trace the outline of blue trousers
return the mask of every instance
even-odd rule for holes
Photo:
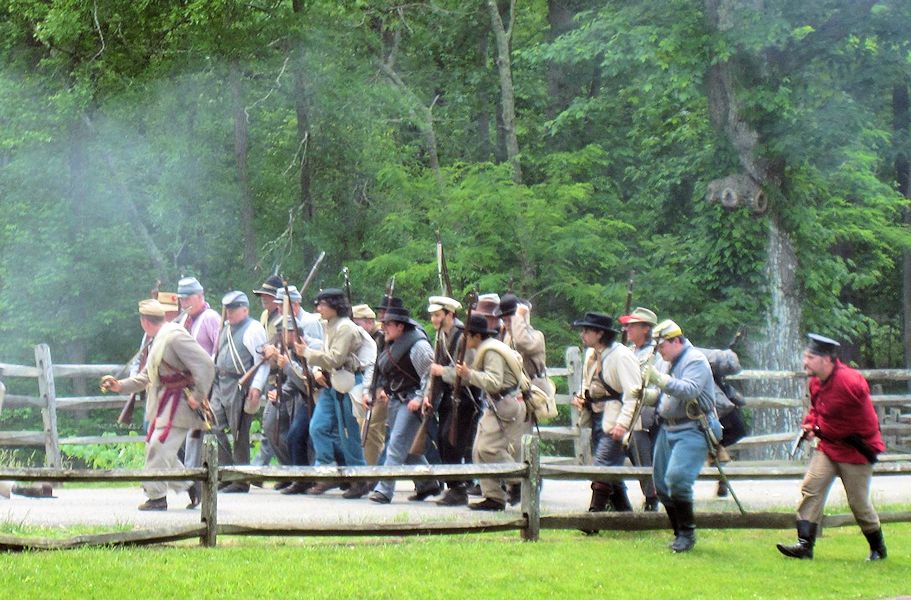
[[[405,464],[416,464],[427,465],[429,460],[423,455],[416,456],[409,453],[412,443],[421,423],[421,417],[419,412],[413,412],[409,410],[406,403],[396,398],[389,398],[387,421],[388,430],[384,466],[397,466]],[[375,490],[392,499],[394,493],[396,480],[384,480],[377,483]],[[416,484],[416,489],[422,489],[420,484]]]
[[[604,434],[599,422],[596,429],[602,432],[593,459],[594,466],[624,466],[626,455],[621,441],[614,440],[610,435]],[[627,490],[625,482],[621,479],[617,479],[608,483],[611,489],[612,494],[616,493],[625,495]]]
[[[316,465],[337,465],[335,457],[337,453],[341,454],[347,466],[362,466],[366,465],[360,441],[360,429],[352,411],[351,400],[347,394],[338,394],[333,388],[324,388],[320,393],[309,424],[309,434],[314,448]],[[361,375],[357,375],[356,380],[360,379]]]
[[[296,403],[294,416],[286,436],[286,440],[291,458],[291,464],[297,466],[309,465],[308,447],[310,420],[309,407],[306,401],[300,401]]]
[[[671,431],[662,425],[655,442],[653,466],[653,478],[659,498],[666,505],[673,505],[674,501],[693,502],[693,485],[707,457],[708,444],[702,431],[697,427],[693,427]]]

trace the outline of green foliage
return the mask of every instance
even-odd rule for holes
[[[0,0],[0,357],[9,362],[30,362],[31,344],[48,341],[59,362],[118,362],[131,354],[140,335],[133,311],[157,278],[170,290],[183,273],[200,276],[212,302],[230,288],[250,289],[275,269],[300,282],[320,249],[328,256],[311,290],[338,284],[341,266],[351,267],[355,299],[374,303],[391,274],[410,309],[420,311],[427,295],[438,292],[433,233],[440,227],[456,293],[515,290],[535,303],[535,324],[548,334],[549,363],[562,361],[562,345],[576,341],[569,322],[587,309],[619,314],[632,271],[636,302],[677,319],[701,343],[722,343],[742,324],[762,329],[768,299],[765,251],[769,218],[780,222],[795,245],[805,322],[861,344],[876,323],[897,323],[902,292],[896,282],[910,239],[903,219],[906,203],[895,190],[894,158],[911,147],[908,135],[894,133],[891,94],[895,85],[908,83],[911,10],[906,2],[851,3],[767,1],[760,12],[738,3],[726,32],[712,32],[703,2],[649,0],[518,4],[511,44],[523,184],[513,183],[497,121],[500,90],[489,17],[483,5],[446,0],[393,7],[384,2],[128,2],[117,0],[89,3]],[[708,182],[741,170],[738,153],[713,115],[706,89],[710,70],[727,60],[733,67],[736,96],[775,180],[767,183],[770,214],[728,211],[703,201]],[[243,230],[251,202],[257,265],[244,264]],[[248,189],[240,184],[236,134],[246,129]],[[428,133],[432,124],[440,169],[432,169]],[[867,355],[902,359],[871,342]]]
[[[142,468],[145,464],[145,443],[120,443],[80,445],[75,444],[61,446],[61,453],[68,461],[72,461],[76,468],[108,469],[121,468]],[[107,433],[102,437],[108,437]]]

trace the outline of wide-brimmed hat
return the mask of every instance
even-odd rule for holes
[[[390,308],[402,308],[404,304],[402,299],[398,297],[390,297],[384,295],[380,302],[376,306],[372,307],[376,310],[386,310]]]
[[[612,317],[603,313],[587,312],[582,319],[573,322],[573,328],[587,328],[619,333],[619,332],[614,326]]]
[[[277,275],[271,275],[259,288],[253,291],[253,294],[258,296],[263,294],[275,297],[279,289],[283,287],[283,279]]]
[[[519,303],[519,299],[515,294],[507,293],[500,298],[499,307],[499,316],[507,317],[515,314]]]
[[[488,327],[487,319],[482,315],[472,314],[467,323],[457,324],[456,326],[464,330],[465,333],[474,333],[492,335],[496,335],[500,332],[496,330],[490,329]]]
[[[159,317],[164,317],[166,312],[165,308],[158,300],[152,299],[146,299],[139,302],[138,305],[139,314],[144,316]]]
[[[352,307],[352,318],[357,319],[376,319],[376,315],[374,311],[366,304],[359,304]]]
[[[408,309],[401,307],[388,307],[381,321],[384,323],[389,322],[398,322],[416,326],[419,325],[416,321],[412,319]]]
[[[500,315],[499,309],[500,303],[500,298],[498,294],[493,293],[479,295],[477,304],[473,311],[476,314],[493,317],[499,317]]]
[[[176,292],[165,292],[159,291],[157,294],[157,299],[164,307],[167,312],[175,312],[180,310],[179,303],[179,298]]]
[[[204,293],[204,288],[195,277],[186,277],[179,280],[177,293],[178,297],[183,298],[193,295]]]
[[[637,323],[645,323],[653,327],[657,324],[657,315],[652,311],[643,307],[636,307],[630,314],[621,316],[617,320],[623,325],[627,325]]]
[[[809,340],[807,345],[806,350],[814,354],[824,356],[833,356],[837,351],[841,344],[833,339],[813,333],[808,333],[807,336]]]
[[[249,300],[246,294],[239,290],[234,290],[224,295],[222,299],[222,305],[227,309],[234,309],[242,307],[249,307]]]

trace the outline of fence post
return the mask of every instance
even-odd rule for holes
[[[586,465],[591,463],[591,429],[579,427],[579,411],[570,405],[570,412],[571,426],[579,430],[579,436],[573,439],[575,464],[581,464]],[[568,346],[565,353],[565,362],[568,373],[567,378],[568,392],[570,396],[582,388],[582,356],[579,348],[574,346]]]
[[[204,447],[203,466],[207,471],[207,477],[202,483],[201,509],[201,522],[205,524],[205,533],[200,539],[201,545],[208,547],[215,547],[217,535],[217,497],[218,475],[218,452],[216,440],[214,434],[205,434],[204,439]]]
[[[62,469],[62,459],[59,446],[59,440],[57,426],[56,403],[56,394],[50,350],[48,344],[40,344],[35,347],[35,359],[39,373],[38,377],[39,393],[44,404],[42,415],[44,427],[45,445],[46,455],[44,465]]]
[[[528,475],[521,481],[521,509],[527,523],[522,530],[522,539],[526,541],[535,541],[539,540],[540,522],[540,492],[541,488],[540,467],[540,445],[538,436],[526,434],[522,439],[522,459],[528,468]]]

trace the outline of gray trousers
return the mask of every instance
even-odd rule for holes
[[[250,430],[254,416],[246,413],[235,402],[225,405],[221,402],[213,401],[211,405],[216,421],[214,432],[218,445],[219,465],[250,465]],[[229,441],[226,430],[231,427],[231,423],[236,423],[236,430],[232,430],[233,444]],[[242,396],[239,401],[243,402]]]
[[[408,453],[421,423],[420,413],[409,411],[407,403],[395,398],[390,398],[388,402],[388,411],[386,419],[389,430],[389,435],[384,466],[398,466],[406,464],[412,464],[429,465],[428,461],[423,454],[418,456]],[[375,490],[381,493],[388,498],[393,498],[396,480],[384,480],[377,483]],[[415,482],[416,491],[435,486],[436,482]]]
[[[821,519],[828,493],[836,477],[841,478],[849,506],[859,526],[864,533],[872,533],[881,528],[879,518],[872,504],[870,491],[873,469],[871,464],[852,464],[835,462],[822,452],[817,450],[813,454],[801,486],[802,498],[798,506],[797,515],[799,520],[804,520],[819,524]]]
[[[185,467],[178,457],[178,451],[184,443],[189,430],[184,428],[172,427],[164,442],[159,441],[160,434],[165,430],[161,428],[154,429],[152,436],[146,447],[146,469],[179,469]],[[166,497],[169,488],[179,494],[187,490],[193,482],[178,482],[148,481],[141,484],[148,499],[154,500]]]
[[[474,464],[519,462],[522,436],[530,430],[531,423],[526,421],[526,405],[514,395],[499,401],[487,400],[494,405],[485,407],[479,422],[472,453]],[[507,496],[497,479],[480,479],[481,492],[484,497],[505,503]],[[511,480],[506,483],[516,483],[521,480]]]

